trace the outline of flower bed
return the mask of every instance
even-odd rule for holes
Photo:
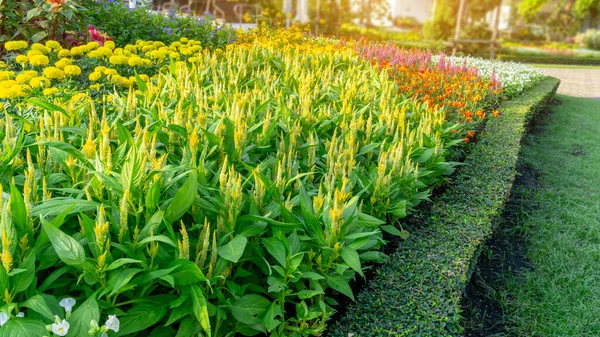
[[[92,43],[66,50],[52,42],[29,47],[13,43],[1,84],[0,165],[2,249],[0,275],[0,291],[4,294],[6,322],[0,329],[2,335],[22,329],[31,335],[45,335],[45,325],[51,323],[54,334],[128,335],[150,330],[155,335],[213,335],[268,333],[273,336],[317,335],[323,332],[337,304],[330,295],[335,292],[354,298],[349,283],[367,264],[385,261],[383,232],[404,237],[406,232],[395,224],[427,197],[455,166],[445,160],[452,146],[463,143],[492,112],[495,84],[476,76],[471,68],[441,69],[436,66],[389,63],[376,47],[377,59],[359,52],[363,46],[322,39],[308,39],[294,30],[268,34],[257,32],[241,36],[237,44],[213,51],[202,49],[200,41],[185,39],[171,43],[141,41],[118,48],[107,41],[104,47]],[[467,95],[480,95],[463,106],[458,106]],[[411,80],[406,88],[397,85]]]

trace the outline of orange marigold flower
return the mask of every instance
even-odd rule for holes
[[[498,110],[494,110],[493,112],[492,110],[492,114],[494,117],[498,117],[499,116],[499,112]]]
[[[470,139],[467,137],[463,139],[466,143],[470,143]]]
[[[467,132],[467,136],[470,138],[474,137],[475,136],[475,132],[474,132],[470,130]]]

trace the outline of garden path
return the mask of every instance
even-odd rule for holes
[[[558,93],[571,96],[580,97],[600,99],[600,69],[588,69],[566,68],[542,68],[541,71],[548,76],[552,76],[560,79],[561,83],[558,89]]]

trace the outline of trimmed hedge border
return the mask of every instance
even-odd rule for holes
[[[462,333],[460,300],[478,257],[483,244],[492,233],[494,217],[500,214],[509,195],[516,172],[516,163],[528,122],[535,114],[544,109],[553,98],[560,81],[554,78],[548,77],[538,85],[521,95],[502,104],[500,117],[490,120],[466,160],[466,165],[458,172],[447,191],[434,200],[433,207],[424,227],[413,233],[383,265],[378,267],[376,276],[359,295],[340,322],[331,327],[330,336],[340,337],[399,336],[456,336]]]
[[[498,60],[506,61],[510,61],[523,63],[546,64],[578,65],[600,65],[600,58],[582,57],[569,57],[547,56],[537,56],[517,55],[513,55],[503,54],[498,56]]]

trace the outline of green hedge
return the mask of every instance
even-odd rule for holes
[[[510,191],[516,172],[515,168],[527,122],[534,114],[543,109],[553,97],[559,83],[558,79],[546,78],[542,83],[520,96],[502,104],[500,117],[491,119],[467,158],[465,167],[459,172],[448,190],[434,201],[431,213],[424,228],[413,233],[378,271],[376,276],[348,309],[347,313],[332,329],[330,336],[342,337],[395,336],[456,336],[462,333],[460,300],[482,246],[493,231],[493,218],[500,214]]]
[[[568,57],[546,56],[538,56],[516,55],[512,55],[502,54],[498,55],[498,59],[504,61],[511,61],[525,63],[548,64],[578,65],[600,65],[600,58],[584,57]]]

